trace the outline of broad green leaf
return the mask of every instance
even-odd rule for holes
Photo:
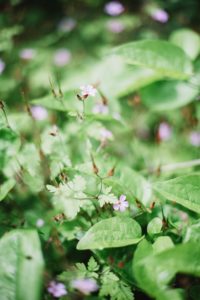
[[[156,111],[163,111],[175,109],[186,105],[194,100],[198,94],[198,88],[192,86],[188,83],[179,81],[160,81],[149,85],[141,90],[141,94],[142,102],[150,109]]]
[[[174,31],[170,36],[170,41],[174,44],[178,46],[183,49],[188,56],[192,59],[194,59],[197,57],[200,52],[200,38],[198,34],[192,30],[190,29],[184,28]]]
[[[164,251],[173,247],[174,247],[173,241],[172,241],[170,237],[166,236],[161,236],[157,238],[153,245],[154,252],[157,253]]]
[[[161,230],[163,225],[162,222],[162,220],[160,218],[156,217],[152,219],[149,223],[147,227],[147,231],[149,235],[152,235],[160,233]]]
[[[154,184],[154,188],[160,195],[165,197],[166,199],[177,203],[195,212],[200,213],[200,197],[199,199],[200,191],[200,174],[198,173],[194,173],[194,174],[182,176],[177,178],[161,182],[158,182]]]
[[[0,281],[1,299],[6,300],[41,300],[41,290],[43,274],[43,270],[44,264],[41,251],[40,242],[36,231],[32,230],[15,230],[6,234],[1,238],[0,243]]]
[[[154,253],[150,252],[150,254],[144,252],[143,242],[147,242],[143,240],[139,245],[136,251],[135,256],[140,258],[133,260],[133,267],[134,275],[138,283],[140,288],[144,290],[150,296],[158,300],[164,300],[179,299],[184,300],[183,296],[180,290],[176,289],[169,289],[168,285],[177,273],[183,273],[190,274],[194,276],[200,276],[200,243],[188,243],[179,245],[167,250],[158,253]],[[143,251],[141,256],[140,251]]]
[[[6,197],[10,190],[14,187],[16,182],[15,181],[14,179],[10,179],[8,180],[1,185],[0,186],[0,201],[1,201]]]
[[[176,46],[169,42],[158,40],[146,40],[144,41],[138,41],[125,44],[118,47],[113,50],[113,54],[114,53],[123,57],[126,62],[130,64],[136,65],[157,71],[161,77],[169,77],[175,79],[185,79],[191,76],[192,72],[192,67],[191,63],[189,59],[182,49]]]
[[[94,249],[99,249],[108,248],[121,247],[129,245],[138,243],[141,239],[141,228],[139,224],[134,220],[128,217],[113,217],[101,221],[91,227],[82,238],[77,245],[77,250]]]

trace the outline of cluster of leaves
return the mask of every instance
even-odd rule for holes
[[[200,39],[197,33],[187,28],[173,31],[168,39],[147,39],[125,43],[115,47],[116,42],[111,33],[105,33],[104,39],[98,45],[94,42],[100,36],[107,20],[105,16],[98,19],[95,24],[84,23],[72,32],[48,34],[35,42],[34,49],[38,54],[34,59],[24,62],[13,56],[14,66],[1,75],[3,82],[2,96],[4,101],[0,101],[0,198],[2,209],[0,215],[1,228],[0,251],[0,287],[2,299],[29,300],[51,299],[46,288],[51,280],[58,280],[65,284],[68,293],[62,299],[101,299],[122,300],[141,299],[146,296],[158,300],[180,300],[186,298],[194,300],[199,299],[200,255],[199,216],[200,212],[199,129],[200,108],[199,103],[199,70]],[[51,62],[54,45],[65,46],[65,38],[68,39],[74,58],[67,68],[52,66]],[[15,41],[13,37],[23,32],[23,28],[16,26],[2,30],[0,36],[0,49],[7,57]],[[91,295],[74,287],[72,282],[78,279],[93,279],[99,288]],[[143,33],[140,17],[127,14],[120,19],[124,25],[128,36],[133,21],[133,30],[139,30],[142,38]],[[84,83],[93,85],[97,96],[82,95],[78,88]],[[95,58],[85,54],[84,43],[94,43]],[[82,41],[83,54],[73,50],[78,48],[77,35]],[[190,143],[189,136],[195,131],[197,141]],[[162,124],[167,128],[167,138],[163,137]],[[120,209],[122,195],[127,205]],[[32,112],[35,107],[44,117]],[[22,49],[26,43],[18,41]],[[22,86],[23,102],[19,90]],[[116,202],[120,208],[115,209]],[[14,104],[13,110],[10,103]]]

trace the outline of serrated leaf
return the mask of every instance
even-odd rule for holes
[[[2,201],[7,195],[14,186],[15,186],[16,182],[14,179],[10,179],[8,180],[1,185],[0,186],[0,201]]]
[[[192,73],[192,65],[189,59],[182,49],[176,46],[169,42],[158,40],[146,40],[144,41],[138,41],[125,44],[118,47],[113,50],[113,53],[117,54],[124,58],[127,63],[155,70],[159,73],[161,77],[169,77],[175,79],[186,79],[190,77]]]
[[[200,197],[199,199],[200,191],[200,174],[198,173],[194,173],[194,174],[182,176],[176,178],[161,182],[158,182],[154,184],[154,188],[158,193],[159,194],[163,196],[168,200],[175,202],[195,212],[200,213]]]
[[[44,264],[41,251],[40,242],[36,231],[32,230],[16,230],[8,233],[4,235],[0,241],[0,262],[1,266],[0,271],[0,282],[1,298],[5,300],[39,300],[41,296],[41,290],[43,274],[43,268]]]
[[[139,224],[134,220],[128,217],[114,217],[107,219],[103,220],[97,223],[90,228],[76,246],[78,250],[93,249],[99,249],[108,248],[121,247],[129,245],[138,243],[141,239],[141,228]]]

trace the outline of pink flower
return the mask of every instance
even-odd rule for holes
[[[36,54],[36,51],[34,49],[28,48],[24,48],[26,49],[22,49],[19,54],[20,58],[24,59],[25,60],[30,60],[34,58]]]
[[[107,26],[108,30],[114,33],[118,33],[122,32],[125,28],[122,22],[121,22],[117,20],[112,20],[107,22]]]
[[[94,279],[90,279],[84,278],[86,279],[77,279],[72,282],[72,284],[73,288],[74,288],[78,290],[84,294],[87,295],[98,290],[98,286],[95,280]]]
[[[60,67],[64,66],[70,62],[71,58],[71,52],[69,50],[65,49],[60,49],[56,51],[54,57],[54,63],[55,65]]]
[[[107,3],[104,8],[105,11],[108,15],[115,16],[119,15],[124,12],[124,7],[120,2],[116,1],[112,1],[108,3]]]
[[[5,64],[3,60],[1,58],[0,61],[0,74],[2,74],[5,68]]]
[[[189,138],[190,144],[196,147],[199,147],[200,145],[200,132],[194,131],[192,133],[191,131]]]
[[[51,281],[47,289],[50,294],[56,298],[59,298],[67,294],[67,291],[64,284],[63,283],[59,283],[58,281],[58,283],[54,281]]]
[[[168,21],[169,17],[168,13],[165,11],[161,9],[158,9],[154,10],[151,14],[152,19],[153,19],[157,21],[162,23],[166,23]]]
[[[108,106],[103,104],[104,103],[97,103],[93,108],[93,110],[92,110],[94,114],[101,114],[105,115],[108,114],[109,110]]]
[[[158,136],[159,140],[164,141],[166,141],[170,139],[172,131],[171,128],[168,123],[165,122],[161,122],[163,123],[160,123],[158,130]]]
[[[102,141],[104,142],[108,140],[110,140],[114,137],[113,136],[112,132],[106,129],[107,128],[102,128],[100,131],[100,136]]]
[[[46,109],[40,106],[32,106],[31,109],[31,113],[34,119],[39,120],[44,120],[48,117],[48,113]]]
[[[86,97],[91,96],[94,97],[95,96],[97,92],[96,88],[95,88],[91,85],[84,85],[86,86],[81,86],[80,88],[81,92],[81,96],[84,98],[88,98]]]
[[[75,28],[76,24],[76,20],[72,18],[65,18],[61,20],[58,25],[58,30],[62,32],[69,32],[73,30]]]
[[[119,199],[113,206],[113,207],[114,210],[118,210],[122,212],[126,210],[126,208],[130,207],[129,206],[129,204],[127,200],[126,202],[126,197],[125,195],[121,195]]]

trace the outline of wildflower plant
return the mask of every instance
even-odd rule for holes
[[[15,26],[0,32],[0,76],[2,80],[0,106],[0,262],[0,298],[12,300],[89,299],[133,300],[146,299],[166,300],[199,299],[200,267],[200,206],[199,111],[199,69],[200,39],[198,34],[189,28],[172,30],[172,34],[165,38],[171,27],[162,33],[163,26],[170,24],[172,17],[165,9],[151,9],[144,6],[140,7],[141,16],[131,15],[132,5],[114,1],[109,2],[101,2],[101,17],[91,22],[78,20],[78,16],[65,16],[66,10],[52,22],[44,22],[44,33],[34,32],[37,37],[34,43],[24,43],[25,34],[13,39],[22,29]],[[93,11],[95,4],[83,0],[84,5]],[[152,32],[144,30],[145,21],[152,26]],[[155,39],[142,39],[147,34],[157,35]],[[76,12],[76,4],[71,4],[69,12]],[[10,52],[13,43],[16,47],[11,58]],[[139,40],[133,40],[133,34],[137,33]],[[29,16],[33,23],[40,19]],[[161,23],[158,32],[153,28]],[[186,41],[190,36],[190,48]],[[69,5],[61,1],[64,8]]]

